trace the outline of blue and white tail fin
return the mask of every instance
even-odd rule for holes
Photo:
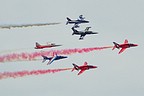
[[[68,21],[73,21],[71,19],[67,17],[66,19],[67,19],[66,25],[70,22]]]
[[[73,35],[78,32],[74,27],[70,28],[73,30],[72,36]]]
[[[71,19],[67,17],[68,22],[69,21],[73,21]]]
[[[51,59],[46,56],[42,55],[43,59],[42,63],[43,63],[47,60],[49,60]]]

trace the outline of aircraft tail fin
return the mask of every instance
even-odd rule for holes
[[[77,32],[79,32],[73,27],[71,28],[73,31],[72,35],[73,35]]]
[[[119,49],[119,44],[115,42],[113,42],[114,46],[112,50],[116,49],[115,48]]]
[[[66,17],[67,21],[66,25],[70,22],[68,21],[73,21],[71,19],[67,17],[67,19]]]
[[[73,63],[74,69],[73,67],[72,71],[77,70],[78,71],[79,70],[79,66]]]
[[[36,46],[41,46],[37,41],[36,44],[35,42]]]
[[[68,22],[69,21],[73,21],[71,19],[67,17]]]
[[[43,59],[42,63],[43,63],[47,60],[49,60],[51,59],[46,56],[42,55]]]

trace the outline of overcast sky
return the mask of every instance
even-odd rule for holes
[[[88,47],[95,47],[112,46],[114,41],[121,44],[126,38],[130,43],[134,43],[139,45],[138,47],[126,49],[122,54],[118,55],[119,50],[115,49],[116,50],[108,49],[99,51],[95,51],[88,53],[68,55],[68,59],[53,62],[51,65],[47,66],[46,63],[42,63],[41,60],[37,61],[10,62],[0,63],[0,72],[10,71],[11,72],[26,70],[49,69],[66,68],[73,67],[71,63],[75,63],[78,65],[82,65],[86,60],[88,64],[98,66],[98,68],[93,70],[89,70],[85,72],[81,75],[77,77],[77,71],[72,72],[68,71],[59,72],[54,74],[49,74],[34,76],[28,76],[20,78],[12,78],[4,79],[0,80],[0,94],[3,96],[75,96],[89,96],[87,95],[94,96],[144,96],[144,77],[143,73],[144,63],[143,57],[144,37],[144,29],[143,25],[144,21],[144,15],[143,11],[144,7],[144,0],[36,0],[0,0],[0,25],[13,24],[22,24],[45,23],[50,23],[61,22],[57,25],[52,25],[40,27],[19,28],[7,29],[0,29],[0,43],[1,45],[0,50],[1,54],[6,53],[4,54],[19,52],[32,52],[36,51],[34,47],[36,41],[43,44],[47,42],[53,42],[58,44],[62,44],[63,46],[55,48],[54,49],[81,48]],[[82,24],[78,30],[84,30],[88,26],[92,26],[91,30],[99,32],[98,35],[85,36],[84,40],[78,40],[79,36],[72,36],[72,31],[71,29],[72,25],[66,25],[66,16],[76,20],[81,13],[91,23],[87,24]],[[49,48],[44,50],[50,50]]]

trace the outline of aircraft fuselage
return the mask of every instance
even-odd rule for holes
[[[45,46],[36,46],[35,49],[39,49],[48,48],[60,46],[62,45],[47,45]]]
[[[97,68],[97,66],[87,65],[89,66],[79,66],[79,69],[82,70],[87,70],[95,68]]]
[[[81,31],[77,31],[79,32],[74,32],[73,35],[76,34],[76,35],[80,35],[85,36],[87,34],[98,34],[98,33],[90,31],[85,31],[87,32]]]
[[[67,58],[67,56],[58,56],[54,59],[57,60]]]
[[[89,21],[83,20],[71,20],[73,21],[68,21],[69,24],[76,24],[85,23],[89,23]]]
[[[137,44],[122,44],[118,46],[121,48],[128,48],[138,46]]]

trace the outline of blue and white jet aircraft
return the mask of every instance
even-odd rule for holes
[[[84,21],[85,17],[82,16],[84,15],[80,15],[78,19],[76,20],[71,20],[68,16],[67,19],[66,25],[69,24],[73,24],[75,25],[72,27],[77,28],[80,26],[77,24],[85,23],[89,23],[89,21],[85,20]]]
[[[72,35],[80,35],[79,41],[80,40],[82,40],[86,35],[97,34],[99,33],[97,32],[90,31],[88,30],[92,27],[85,27],[87,28],[83,31],[79,31],[77,30],[73,27],[71,28],[73,31]]]
[[[51,56],[53,57],[49,57],[42,55],[43,59],[42,63],[43,63],[47,60],[48,60],[50,61],[46,64],[49,65],[53,62],[53,61],[63,59],[67,58],[67,56],[59,56],[56,54],[56,55]]]

